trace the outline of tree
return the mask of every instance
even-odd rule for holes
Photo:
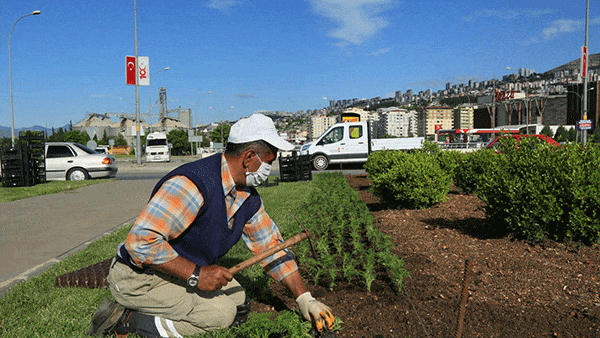
[[[225,140],[227,140],[229,135],[230,130],[230,126],[226,124],[222,125],[221,125],[214,129],[211,133],[211,138],[213,142],[216,142],[225,143]],[[223,137],[220,136],[223,135]]]
[[[128,145],[127,142],[122,134],[119,134],[115,140],[114,146],[126,146]]]
[[[73,142],[85,145],[90,139],[89,135],[85,132],[80,131],[76,130],[72,130],[65,133],[64,134],[64,141],[67,142]]]
[[[98,144],[103,145],[108,145],[108,142],[109,140],[107,136],[106,130],[104,130],[102,139],[99,140]]]
[[[564,142],[568,141],[568,133],[566,129],[562,125],[558,127],[554,136],[554,139],[559,142]]]
[[[590,141],[596,143],[600,143],[600,128],[598,127],[596,127],[593,132],[590,136]]]
[[[171,151],[172,155],[182,155],[189,154],[190,149],[191,145],[188,139],[188,135],[187,131],[183,130],[171,130],[167,136],[169,142],[172,146]]]
[[[11,138],[5,137],[1,139],[0,140],[0,149],[7,147],[5,148],[7,148],[11,146],[12,142],[11,143]]]
[[[570,128],[567,133],[567,138],[569,142],[575,142],[576,140],[577,134],[577,130],[576,132],[575,128]]]
[[[47,140],[50,142],[60,142],[65,141],[64,137],[65,133],[62,127],[60,127],[59,126],[58,131],[54,132],[54,128],[52,134],[53,135],[48,136]]]
[[[551,128],[547,125],[546,124],[540,132],[540,134],[545,135],[550,137],[554,136],[553,135]]]

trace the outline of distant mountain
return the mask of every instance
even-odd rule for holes
[[[580,67],[580,60],[579,58],[570,62],[550,70],[544,73],[544,75],[552,75],[555,73],[563,71],[569,71],[570,74],[579,73]],[[588,71],[596,70],[600,70],[600,53],[595,54],[588,55]]]

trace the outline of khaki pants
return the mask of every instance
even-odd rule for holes
[[[108,277],[110,291],[117,302],[127,308],[158,317],[155,321],[156,326],[163,337],[177,337],[196,334],[227,327],[233,323],[236,312],[236,307],[243,304],[246,296],[243,288],[235,279],[228,283],[223,289],[211,292],[204,292],[197,289],[189,290],[186,282],[158,272],[152,275],[136,272],[126,265],[113,260]]]

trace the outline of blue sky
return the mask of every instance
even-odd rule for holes
[[[533,69],[541,73],[578,58],[585,38],[586,1],[530,0],[478,1],[322,0],[275,1],[271,0],[181,0],[163,1],[137,0],[138,55],[150,57],[151,86],[140,86],[140,110],[143,114],[157,98],[159,86],[167,89],[168,108],[192,108],[195,123],[208,123],[225,119],[234,120],[260,110],[295,111],[322,108],[328,104],[322,97],[333,99],[391,97],[396,90],[441,90],[446,82],[464,83],[471,79],[479,81],[512,73],[505,67]],[[0,2],[0,126],[11,126],[8,54],[8,39],[11,25],[23,15],[40,9],[41,15],[25,17],[16,24],[11,35],[11,48],[15,128],[37,125],[56,127],[79,122],[89,113],[135,113],[135,86],[125,85],[125,55],[135,55],[134,1],[13,0]],[[598,2],[592,1],[590,8],[589,51],[598,54],[600,13]]]

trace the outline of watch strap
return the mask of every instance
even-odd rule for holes
[[[197,265],[196,266],[193,273],[194,276],[199,277],[200,269],[201,271],[201,266]]]

